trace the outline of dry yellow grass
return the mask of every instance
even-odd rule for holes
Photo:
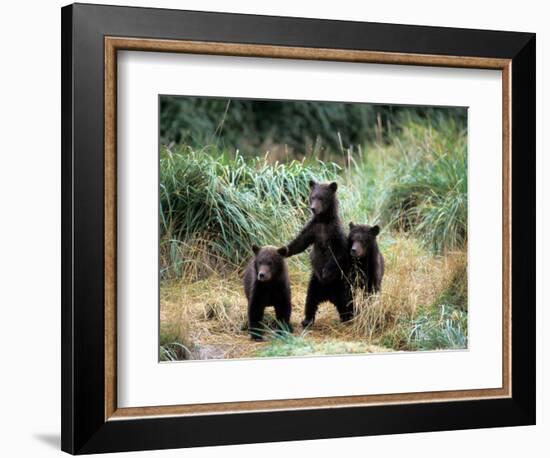
[[[320,305],[315,324],[303,337],[309,343],[322,345],[328,343],[339,342],[344,352],[372,352],[392,350],[379,346],[380,337],[394,331],[398,324],[412,320],[419,307],[432,304],[453,282],[457,282],[457,273],[465,269],[466,253],[451,253],[436,257],[424,250],[415,240],[397,236],[382,249],[386,262],[386,270],[381,294],[365,299],[359,292],[355,298],[356,315],[352,322],[344,324],[340,323],[335,307],[327,302]],[[254,342],[250,340],[246,329],[247,315],[247,304],[243,293],[240,275],[236,270],[233,274],[223,276],[213,273],[204,279],[192,281],[181,280],[163,282],[161,286],[161,339],[165,343],[178,342],[187,349],[185,357],[195,359],[240,358],[256,356],[258,352],[269,346],[271,342]],[[289,268],[291,278],[293,311],[291,321],[295,329],[294,335],[301,335],[300,322],[302,318],[309,274],[299,269],[296,262],[291,262]],[[266,310],[267,321],[275,316],[271,307]]]
[[[382,293],[368,297],[363,292],[356,290],[354,295],[355,315],[352,325],[354,335],[363,337],[369,341],[373,341],[385,333],[390,332],[397,322],[402,321],[412,320],[419,307],[429,305],[438,299],[444,291],[451,287],[467,288],[465,274],[467,257],[465,252],[458,252],[448,253],[444,256],[434,256],[419,247],[413,239],[397,238],[394,243],[386,252],[386,274],[383,281]]]

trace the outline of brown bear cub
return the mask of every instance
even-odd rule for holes
[[[292,328],[290,324],[291,308],[291,298],[290,285],[286,263],[284,257],[287,251],[286,247],[278,249],[270,246],[259,247],[253,244],[254,257],[249,263],[244,274],[244,289],[248,304],[248,329],[252,340],[262,341],[262,323],[265,306],[274,306],[277,321],[281,329],[292,332]]]
[[[380,231],[379,226],[359,225],[350,222],[349,226],[350,230],[348,238],[349,244],[350,254],[352,258],[352,265],[350,278],[352,285],[366,290],[368,294],[376,293],[380,292],[382,280],[384,273],[384,259],[378,247],[376,238]]]
[[[286,256],[289,257],[305,251],[309,246],[313,245],[310,257],[313,272],[310,279],[305,304],[305,317],[302,323],[303,327],[311,326],[314,322],[317,309],[319,304],[325,301],[330,301],[335,305],[342,321],[346,321],[352,318],[353,310],[351,303],[351,292],[347,278],[349,267],[349,257],[347,241],[338,212],[337,183],[317,183],[310,180],[310,188],[309,203],[312,217],[295,239],[287,245],[288,251]]]

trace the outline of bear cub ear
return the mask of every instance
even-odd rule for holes
[[[286,257],[288,253],[288,247],[286,246],[284,246],[279,248],[278,247],[277,252],[278,254],[284,257]]]
[[[336,182],[332,182],[329,184],[329,188],[332,192],[336,192],[338,187],[337,183]]]
[[[376,236],[377,235],[378,235],[380,231],[380,227],[378,225],[374,225],[376,226],[371,227],[371,233]]]
[[[349,225],[349,229],[352,230],[355,226],[355,224],[354,223],[350,221]]]
[[[259,253],[260,249],[260,247],[255,244],[252,245],[252,250],[256,256]]]
[[[313,180],[309,180],[309,185],[310,189],[312,189],[318,184]]]

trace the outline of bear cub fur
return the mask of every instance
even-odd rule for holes
[[[349,226],[350,230],[348,238],[349,248],[352,259],[352,268],[351,281],[353,285],[365,290],[370,294],[380,292],[382,280],[384,273],[384,259],[378,247],[376,238],[380,231],[379,226],[359,225],[350,222]]]
[[[305,317],[302,323],[303,327],[311,326],[314,322],[317,309],[319,304],[325,301],[330,301],[335,305],[342,321],[346,321],[352,318],[353,310],[351,303],[351,291],[346,279],[349,268],[349,256],[347,239],[338,213],[337,182],[319,183],[310,180],[310,187],[309,204],[312,214],[311,218],[294,240],[287,245],[287,258],[305,251],[310,245],[314,245],[310,255],[312,270],[308,288],[305,306]]]
[[[287,267],[284,257],[287,252],[286,246],[278,249],[270,246],[259,247],[253,244],[254,257],[249,263],[244,274],[244,289],[248,304],[248,328],[251,339],[261,341],[262,337],[262,323],[265,306],[274,306],[277,321],[282,329],[292,332],[292,328],[290,324],[291,308],[291,293]]]

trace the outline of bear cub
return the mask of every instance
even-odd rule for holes
[[[251,339],[259,341],[263,340],[262,323],[265,307],[274,305],[277,322],[281,328],[292,333],[292,328],[290,324],[291,308],[291,298],[290,285],[286,263],[284,258],[287,252],[286,246],[278,249],[271,246],[260,247],[253,245],[254,258],[248,264],[244,274],[244,289],[248,304],[248,328]]]
[[[376,293],[380,292],[382,280],[384,273],[384,259],[378,247],[376,238],[380,231],[379,226],[359,225],[350,222],[349,226],[350,230],[348,238],[348,242],[352,261],[352,270],[351,281],[354,286],[367,290],[368,294]]]
[[[294,240],[287,245],[288,251],[286,255],[288,257],[304,252],[310,245],[314,245],[310,255],[312,271],[308,287],[305,306],[305,317],[301,324],[304,328],[310,326],[314,323],[316,312],[319,304],[325,301],[330,301],[335,305],[342,321],[346,321],[352,318],[351,293],[346,277],[349,269],[349,258],[347,240],[339,215],[336,182],[326,183],[318,183],[310,181],[309,207],[312,214],[311,218]]]

